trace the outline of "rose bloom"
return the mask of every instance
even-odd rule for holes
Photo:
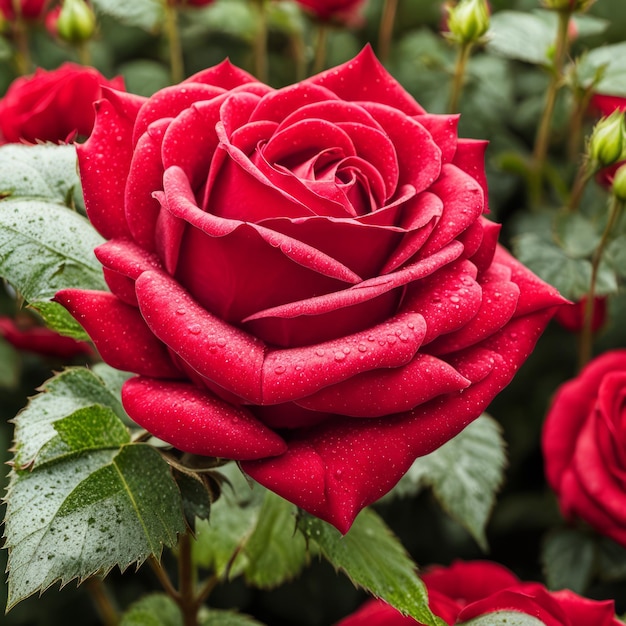
[[[457,561],[448,567],[435,567],[421,576],[429,593],[429,605],[432,611],[449,625],[461,624],[477,617],[503,611],[518,612],[538,619],[547,626],[621,626],[622,622],[615,617],[614,601],[593,601],[567,590],[551,592],[539,583],[521,582],[510,570],[496,563],[485,561]],[[403,616],[394,608],[379,600],[370,600],[354,613],[339,622],[336,626],[409,626],[422,623],[409,617]]]
[[[624,417],[624,399],[626,395],[626,350],[614,350],[602,354],[587,365],[576,378],[565,383],[556,392],[545,422],[542,439],[546,476],[551,487],[556,492],[563,515],[568,519],[581,518],[601,533],[626,546],[626,421]]]
[[[56,295],[92,337],[105,362],[138,375],[123,387],[123,406],[137,423],[177,448],[196,454],[235,459],[258,482],[346,533],[357,513],[391,489],[416,458],[441,446],[478,416],[523,363],[562,298],[497,245],[498,226],[485,219],[484,143],[457,138],[457,116],[428,115],[382,67],[368,47],[352,61],[291,86],[275,91],[225,61],[147,99],[111,91],[98,105],[97,123],[89,140],[77,150],[88,215],[96,229],[109,241],[95,250],[112,293],[69,289]]]
[[[20,0],[21,14],[24,18],[34,20],[39,19],[42,15],[46,7],[49,3],[49,0]],[[8,20],[14,20],[16,16],[14,11],[13,0],[0,0],[0,13]]]
[[[334,18],[342,19],[351,15],[364,3],[364,0],[295,0],[299,5],[316,16],[320,20],[325,21]]]
[[[84,136],[89,135],[93,127],[95,116],[93,103],[102,97],[102,87],[109,87],[121,91],[124,87],[122,78],[118,78],[108,81],[96,69],[66,62],[57,69],[50,71],[39,69],[32,75],[18,78],[10,85],[6,94],[0,101],[0,142],[31,142],[42,141],[63,142],[72,139],[75,135]]]
[[[0,319],[0,337],[2,337],[16,349],[31,352],[42,356],[63,359],[71,359],[75,357],[93,355],[93,350],[89,344],[64,336],[44,327],[34,325],[30,320],[26,323],[19,322],[9,317],[3,316]]]
[[[564,305],[557,310],[554,318],[562,327],[571,332],[580,332],[583,328],[584,324],[586,301],[586,297],[582,297],[579,301]],[[607,315],[607,298],[604,296],[595,296],[593,304],[591,330],[596,333],[606,323]]]

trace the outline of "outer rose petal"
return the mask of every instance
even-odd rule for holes
[[[163,439],[181,450],[196,454],[240,460],[261,458],[280,454],[286,450],[286,444],[278,435],[256,420],[248,410],[225,402],[208,391],[201,390],[191,384],[134,377],[125,383],[122,392],[123,404],[131,417],[154,435]]]

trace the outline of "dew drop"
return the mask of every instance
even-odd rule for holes
[[[279,375],[284,373],[286,370],[285,366],[283,365],[279,365],[275,367],[275,373]]]
[[[367,351],[367,347],[365,344],[361,343],[358,346],[358,348],[359,352],[363,352],[362,353]]]
[[[176,312],[177,315],[185,315],[186,311],[184,308],[181,307],[177,309]]]
[[[317,348],[319,349],[316,349],[315,354],[320,357],[324,356],[325,354],[325,350],[321,348]]]
[[[335,361],[342,361],[344,360],[346,355],[342,352],[339,351],[335,353],[334,356]]]
[[[198,324],[194,324],[190,326],[189,325],[188,330],[189,332],[195,335],[197,335],[201,333],[201,326]]]
[[[346,355],[350,354],[351,350],[349,347],[344,347],[342,351]]]
[[[216,342],[219,347],[224,347],[226,344],[227,343],[225,338],[218,338]]]
[[[375,340],[375,339],[374,335],[369,335],[367,339],[369,340],[367,341],[374,342]]]
[[[407,322],[407,327],[412,330],[416,327],[415,326],[414,323],[410,322],[408,324]]]
[[[460,302],[460,298],[457,296],[451,296],[450,299],[451,302],[455,304],[457,304]]]

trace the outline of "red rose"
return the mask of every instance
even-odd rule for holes
[[[205,6],[212,3],[215,0],[168,0],[168,3],[172,5],[182,7],[189,6],[193,6],[198,7]]]
[[[577,517],[587,522],[601,533],[626,546],[626,425],[624,403],[626,391],[626,350],[614,350],[601,355],[588,364],[577,377],[562,385],[557,391],[546,419],[542,440],[546,475],[549,483],[556,493],[564,516],[569,519]]]
[[[93,103],[102,97],[102,86],[123,90],[123,80],[118,78],[108,81],[95,69],[70,63],[66,63],[51,72],[39,68],[34,75],[18,78],[10,86],[6,94],[0,101],[0,138],[7,142],[30,142],[43,141],[62,142],[72,139],[75,134],[83,136],[89,135],[93,127],[95,116]]]
[[[124,384],[123,401],[128,413],[142,426],[178,448],[197,454],[237,459],[250,476],[291,501],[346,532],[358,512],[390,490],[417,457],[438,448],[476,418],[519,369],[562,298],[496,244],[498,226],[484,219],[483,142],[457,139],[457,116],[429,115],[399,86],[367,49],[350,62],[289,87],[274,91],[226,62],[144,99],[113,91],[99,105],[95,130],[78,151],[87,212],[94,226],[110,241],[96,250],[112,293],[65,290],[56,296],[85,327],[108,364],[140,375]]]
[[[422,577],[429,593],[429,605],[434,614],[442,618],[448,625],[461,624],[478,617],[501,611],[517,612],[538,618],[546,626],[618,626],[622,624],[615,616],[614,602],[589,600],[568,590],[550,592],[542,584],[521,582],[510,570],[496,563],[485,561],[464,562],[458,560],[449,567],[436,567]],[[411,618],[402,616],[398,611],[380,600],[369,600],[357,611],[340,622],[336,626],[408,626],[421,623]]]
[[[40,18],[50,0],[20,0],[21,14],[24,18],[34,20]],[[0,11],[7,20],[15,20],[15,13],[13,5],[13,0],[0,0]]]
[[[363,4],[365,0],[296,0],[304,9],[314,14],[319,19],[324,21],[333,18],[337,18],[342,19],[349,16]]]
[[[91,355],[93,351],[90,345],[59,334],[44,327],[29,325],[25,326],[19,325],[10,317],[0,317],[0,336],[17,349],[35,353],[40,355],[63,359],[69,359],[83,355]]]
[[[580,332],[584,325],[585,310],[587,298],[583,297],[579,301],[559,307],[554,319],[564,328],[571,332]],[[607,316],[607,297],[594,297],[591,328],[592,332],[596,332],[605,324]]]

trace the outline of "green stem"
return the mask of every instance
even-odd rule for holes
[[[586,160],[581,165],[576,176],[570,196],[567,205],[567,210],[572,213],[578,209],[584,190],[587,184],[592,177],[594,172],[594,168],[590,166],[589,162]]]
[[[295,62],[295,82],[300,82],[306,78],[307,66],[306,47],[303,38],[302,32],[299,30],[290,36],[290,46]]]
[[[391,47],[391,43],[398,5],[398,0],[385,0],[379,31],[378,52],[380,60],[384,63],[388,61]]]
[[[152,569],[164,590],[172,599],[178,603],[180,600],[180,594],[174,587],[167,573],[164,569],[161,564],[154,556],[150,556],[148,561]]]
[[[546,95],[546,100],[542,116],[537,133],[534,146],[532,162],[531,199],[535,207],[541,200],[542,192],[543,172],[550,142],[550,134],[553,115],[558,92],[561,86],[563,66],[568,49],[568,30],[571,12],[566,10],[558,12],[558,26],[554,60],[551,76]]]
[[[576,160],[581,150],[582,143],[584,118],[585,118],[593,92],[593,89],[587,89],[581,96],[576,98],[576,104],[571,116],[569,127],[569,133],[567,147],[568,160],[572,162]]]
[[[266,0],[257,0],[256,4],[258,8],[257,31],[253,49],[254,53],[254,72],[258,80],[264,83],[268,83],[268,36],[267,13],[267,5]]]
[[[176,7],[165,0],[165,33],[168,43],[171,80],[174,85],[180,82],[184,79],[184,65],[182,45],[178,25],[178,13]]]
[[[618,200],[615,196],[612,196],[609,211],[609,217],[600,241],[592,257],[592,265],[590,285],[585,304],[583,328],[581,332],[579,355],[579,368],[581,368],[591,359],[593,334],[592,330],[594,303],[598,271],[607,242],[622,207],[622,202]]]
[[[12,0],[12,6],[15,16],[12,26],[12,33],[17,50],[15,56],[16,69],[20,75],[26,75],[33,71],[34,68],[30,52],[28,37],[28,32],[26,23],[22,15],[21,4],[21,0]]]
[[[181,536],[179,543],[179,553],[178,557],[179,571],[179,598],[178,602],[183,616],[183,622],[184,626],[198,626],[197,616],[199,607],[195,595],[195,580],[194,571],[191,554],[191,538],[188,532]]]
[[[104,626],[117,626],[120,620],[119,615],[105,586],[102,580],[95,577],[86,579],[85,584],[88,591]]]
[[[467,63],[468,62],[473,45],[470,41],[459,44],[459,45],[452,82],[450,99],[448,109],[449,114],[458,112],[458,104],[463,87]]]
[[[327,23],[323,22],[318,22],[317,36],[312,74],[317,74],[323,70],[325,66],[326,55],[328,42],[328,33],[329,27]]]
[[[87,66],[91,65],[91,53],[88,42],[83,42],[77,43],[76,48],[78,58],[81,65]]]

